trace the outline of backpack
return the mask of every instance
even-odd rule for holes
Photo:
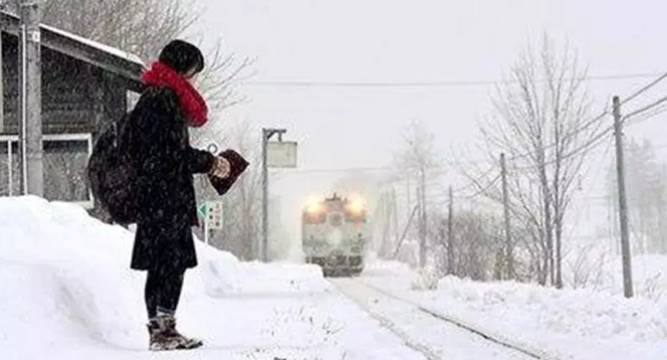
[[[89,183],[94,199],[109,213],[112,221],[121,224],[136,223],[138,211],[135,193],[135,183],[136,173],[129,152],[129,124],[131,117],[129,112],[119,120],[113,122],[102,131],[93,148],[86,170]]]

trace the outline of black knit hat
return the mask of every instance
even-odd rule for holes
[[[181,74],[185,74],[193,69],[198,73],[202,71],[204,67],[204,58],[202,52],[194,45],[181,40],[173,40],[163,48],[159,56],[159,61],[167,65]]]

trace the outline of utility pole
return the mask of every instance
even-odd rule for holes
[[[412,204],[411,199],[411,190],[410,177],[408,173],[408,175],[406,178],[406,184],[407,204],[406,208],[407,212],[407,218],[409,218],[411,213]]]
[[[394,237],[393,235],[394,240],[398,240],[399,232],[398,213],[397,200],[396,191],[394,187],[392,185],[392,194],[391,201],[392,207],[391,205],[392,211],[392,218]]]
[[[395,250],[393,255],[393,259],[396,259],[399,253],[400,249],[409,229],[413,219],[419,208],[419,205],[416,205],[412,210],[408,218],[408,220],[404,228],[401,236],[398,242]]]
[[[427,223],[426,214],[426,187],[425,174],[425,170],[422,166],[420,173],[421,172],[420,186],[419,187],[420,191],[418,195],[419,196],[420,210],[419,249],[419,267],[424,268],[426,264],[426,221]]]
[[[501,153],[500,157],[502,184],[502,191],[504,214],[505,249],[505,259],[507,267],[507,279],[512,279],[514,276],[513,247],[512,245],[511,234],[509,200],[507,179],[507,175],[505,154]]]
[[[453,191],[451,186],[449,186],[448,196],[449,200],[447,232],[448,236],[447,265],[447,274],[450,275],[454,274],[454,249],[453,226]]]
[[[617,176],[619,205],[619,215],[621,235],[622,266],[623,270],[624,295],[628,298],[633,297],[632,269],[631,262],[631,253],[629,239],[627,205],[625,182],[624,165],[623,134],[623,128],[620,105],[620,100],[618,96],[613,96],[613,110],[615,137],[616,153]]]
[[[664,201],[661,201],[658,210],[659,211],[658,216],[659,222],[658,227],[660,234],[660,243],[658,248],[661,253],[667,253],[667,244],[665,230],[665,224],[664,220],[665,210],[665,205]],[[667,165],[663,164],[662,172],[661,177],[662,177],[661,181],[665,181],[667,178]]]
[[[382,240],[381,249],[389,249],[387,238],[388,238],[388,230],[390,226],[389,218],[390,216],[389,212],[389,208],[387,200],[387,194],[388,193],[384,192],[380,195],[378,207],[382,212],[382,220],[383,218],[382,225]]]
[[[268,262],[268,233],[269,229],[268,214],[268,197],[269,195],[268,190],[269,186],[268,181],[268,142],[274,135],[278,134],[279,141],[282,141],[282,135],[287,131],[284,129],[272,129],[262,128],[262,177],[263,195],[262,199],[263,203],[262,210],[262,235],[261,242],[258,247],[258,258],[264,262]]]
[[[40,196],[44,196],[43,156],[41,110],[41,55],[40,12],[37,0],[20,0],[19,9],[20,18],[19,45],[19,92],[20,104],[19,108],[20,120],[19,134],[20,144],[22,179],[21,185],[23,194],[30,194]]]

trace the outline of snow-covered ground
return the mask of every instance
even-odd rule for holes
[[[425,307],[460,320],[501,338],[554,354],[564,359],[599,360],[627,359],[660,360],[667,359],[667,297],[643,296],[628,300],[615,292],[598,289],[572,289],[558,290],[513,282],[491,283],[481,283],[449,277],[440,280],[435,291],[417,290],[424,282],[423,277],[416,274],[403,264],[388,262],[376,262],[371,264],[360,280],[416,302]],[[640,265],[648,277],[655,277],[656,270],[651,271],[645,263]],[[665,264],[655,260],[655,264],[658,269]]]
[[[200,266],[186,274],[186,283],[178,314],[181,330],[186,334],[203,338],[206,343],[204,348],[191,352],[174,352],[155,354],[148,352],[143,297],[144,273],[128,269],[133,234],[120,227],[103,224],[89,217],[84,210],[74,205],[48,202],[34,197],[0,198],[0,359],[18,360],[39,359],[62,360],[89,359],[314,359],[423,359],[421,354],[405,346],[399,338],[381,327],[355,304],[338,293],[322,277],[318,268],[300,265],[241,263],[232,256],[198,243]]]
[[[342,281],[350,298],[346,297],[322,277],[318,268],[304,265],[243,263],[231,255],[197,243],[200,266],[188,273],[178,316],[182,332],[205,339],[205,347],[195,352],[148,353],[143,300],[144,273],[129,270],[133,234],[123,228],[100,223],[76,205],[49,202],[35,197],[0,198],[0,359],[183,359],[403,359],[446,358],[502,359],[515,357],[511,353],[443,325],[402,302],[361,289],[359,285],[368,284],[479,328],[497,337],[567,359],[633,359],[658,360],[667,359],[667,296],[663,296],[665,258],[645,257],[635,259],[641,296],[627,301],[621,296],[614,276],[607,276],[606,269],[595,288],[557,290],[510,282],[486,284],[448,277],[437,282],[437,291],[413,290],[422,278],[402,264],[382,262],[372,263],[360,278]]]

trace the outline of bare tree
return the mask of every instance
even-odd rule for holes
[[[480,128],[484,141],[484,146],[490,157],[496,159],[499,153],[506,153],[508,157],[508,180],[511,199],[511,214],[520,221],[516,223],[529,227],[523,234],[531,254],[539,258],[533,265],[541,284],[548,282],[562,288],[562,243],[567,211],[570,206],[583,165],[590,148],[586,145],[599,134],[603,120],[589,118],[590,99],[584,79],[587,71],[579,65],[576,51],[567,46],[560,49],[545,34],[540,51],[525,50],[511,69],[507,80],[498,86],[492,100],[495,110],[495,116],[481,124]],[[489,187],[484,193],[496,201],[500,199],[498,187]],[[478,181],[480,189],[484,181]]]
[[[401,171],[401,176],[409,179],[415,174],[417,178],[417,184],[418,222],[419,254],[419,263],[420,267],[425,266],[426,260],[426,253],[428,230],[428,225],[427,194],[429,190],[428,185],[433,176],[434,171],[440,167],[441,162],[435,150],[433,141],[434,137],[421,122],[413,121],[407,128],[403,135],[404,143],[404,148],[397,154],[396,158],[397,170]]]
[[[498,250],[503,249],[501,221],[491,215],[468,211],[464,211],[456,215],[452,222],[452,231],[455,238],[466,240],[454,243],[447,241],[448,224],[449,218],[441,214],[434,215],[436,224],[430,229],[434,232],[435,246],[441,250],[435,253],[438,258],[437,265],[441,274],[448,274],[483,281],[492,278],[495,270],[503,260],[497,258]]]
[[[599,245],[595,244],[587,244],[579,247],[572,257],[568,259],[565,265],[569,268],[570,280],[568,278],[571,288],[597,288],[604,283],[604,278],[605,274],[604,267],[610,260],[607,255],[609,252],[605,249],[601,249]]]
[[[197,20],[199,12],[187,6],[185,2],[177,0],[116,0],[98,1],[76,0],[41,0],[42,21],[49,25],[134,53],[145,59],[153,57],[168,40],[178,36],[188,29]],[[8,3],[8,9],[17,13],[18,0]]]
[[[42,0],[42,17],[44,23],[105,44],[136,54],[145,61],[155,58],[163,46],[173,39],[183,36],[200,18],[203,10],[194,6],[193,1],[173,0],[110,0],[100,1],[78,0]],[[236,86],[240,80],[252,75],[251,68],[254,60],[247,57],[240,57],[235,53],[224,50],[219,42],[206,56],[207,66],[199,78],[200,86],[213,111],[220,112],[247,99],[237,92]],[[9,4],[9,11],[16,11],[16,1]]]

